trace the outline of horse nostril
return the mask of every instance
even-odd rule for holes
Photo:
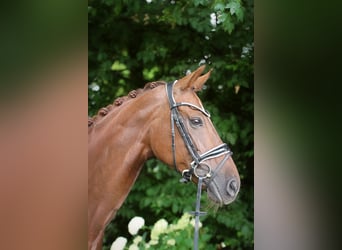
[[[227,191],[230,196],[234,197],[236,194],[238,190],[238,186],[237,182],[235,178],[234,178],[229,181],[228,182],[227,187]]]

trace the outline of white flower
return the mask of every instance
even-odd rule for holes
[[[135,216],[137,217],[132,218],[129,223],[128,226],[128,230],[131,235],[136,235],[139,230],[139,229],[145,225],[145,220],[141,217]]]
[[[175,239],[170,239],[167,241],[167,245],[169,245],[174,246],[176,242]]]
[[[190,222],[190,223],[194,228],[195,226],[195,219],[192,219]],[[202,226],[202,224],[200,221],[199,223],[199,228],[203,227]]]
[[[130,245],[130,246],[128,250],[139,250],[138,246],[134,244]]]
[[[123,250],[127,242],[127,239],[123,237],[118,237],[112,244],[110,250]]]
[[[133,241],[134,244],[138,245],[140,241],[141,242],[142,241],[142,237],[139,235],[135,237]]]
[[[168,222],[164,219],[159,219],[154,225],[151,231],[151,239],[159,241],[158,240],[159,235],[163,233],[167,230],[168,224]]]
[[[184,213],[177,223],[176,226],[177,229],[183,229],[187,227],[190,222],[190,217],[192,216],[188,213]]]
[[[213,27],[216,27],[217,23],[217,17],[215,13],[211,13],[210,16],[210,22]]]
[[[157,245],[158,243],[158,239],[151,239],[148,244],[151,245]]]
[[[184,213],[181,218],[180,218],[176,224],[171,224],[168,230],[168,232],[172,232],[178,230],[182,230],[186,228],[188,226],[190,222],[191,216],[189,213]]]

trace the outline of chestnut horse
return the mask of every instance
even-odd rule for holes
[[[105,227],[114,217],[117,211],[122,205],[146,161],[154,157],[182,173],[184,181],[192,181],[197,183],[198,178],[202,178],[210,200],[220,205],[230,204],[236,197],[240,187],[240,178],[228,146],[222,142],[211,121],[209,113],[205,111],[200,100],[196,94],[202,87],[209,77],[211,71],[201,76],[205,66],[201,66],[194,72],[173,83],[157,82],[147,83],[145,88],[130,92],[129,96],[118,98],[113,104],[101,109],[96,116],[88,120],[88,234],[88,250],[101,250],[103,236]]]

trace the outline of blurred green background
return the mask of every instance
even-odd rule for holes
[[[194,71],[199,65],[207,64],[206,70],[214,69],[206,87],[199,95],[205,107],[212,115],[212,120],[223,141],[229,144],[234,153],[233,157],[241,177],[241,188],[238,198],[232,205],[213,210],[204,194],[202,206],[209,213],[201,219],[203,225],[200,238],[205,249],[239,249],[253,249],[254,187],[253,157],[254,153],[254,129],[253,125],[254,115],[254,76],[253,69],[254,51],[253,0],[243,1],[237,0],[225,1],[221,0],[211,1],[206,0],[186,1],[156,1],[110,0],[95,1],[89,0],[88,5],[88,61],[89,65],[88,84],[88,108],[89,116],[95,115],[98,109],[111,103],[119,96],[127,95],[130,90],[143,87],[146,82],[157,80],[172,81],[185,75],[187,71]],[[163,218],[171,223],[176,221],[186,212],[194,210],[196,188],[194,184],[179,184],[180,175],[156,160],[151,160],[147,163],[124,204],[114,220],[107,228],[104,240],[104,249],[109,249],[113,241],[120,235],[132,239],[126,226],[133,216],[142,216],[145,220],[145,234],[156,221]],[[177,243],[174,249],[182,249]]]

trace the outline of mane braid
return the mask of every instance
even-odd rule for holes
[[[128,95],[127,96],[119,97],[118,98],[114,100],[113,104],[110,104],[105,107],[100,108],[96,115],[92,117],[88,117],[88,128],[89,128],[97,121],[108,114],[113,108],[117,107],[122,105],[126,100],[135,98],[140,94],[151,89],[153,89],[161,85],[165,85],[167,83],[163,81],[153,81],[155,82],[150,82],[146,83],[143,89],[141,88],[134,90],[130,91]]]

